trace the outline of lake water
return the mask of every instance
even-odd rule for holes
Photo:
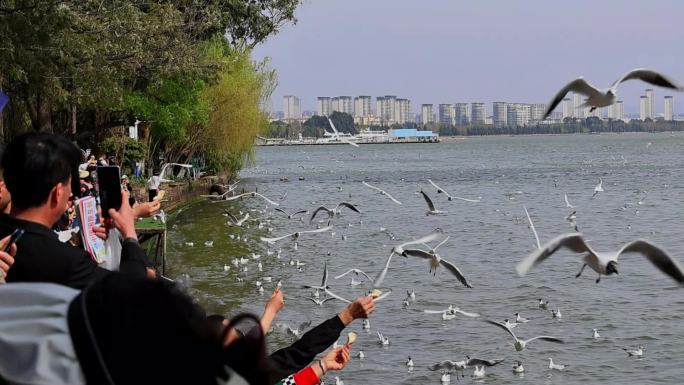
[[[563,218],[573,210],[565,207],[564,193],[577,210],[577,225],[598,250],[616,250],[625,242],[639,238],[651,239],[684,263],[684,134],[587,135],[471,138],[436,144],[413,144],[349,146],[259,147],[254,166],[243,170],[241,185],[277,200],[286,212],[349,201],[359,206],[362,215],[346,210],[335,221],[334,233],[303,235],[295,252],[291,239],[280,241],[270,250],[282,249],[281,259],[265,255],[269,247],[258,236],[275,236],[310,227],[307,221],[288,220],[277,212],[271,218],[272,231],[229,227],[221,211],[272,210],[272,206],[258,199],[226,203],[198,203],[180,213],[170,233],[168,261],[170,277],[178,278],[187,274],[191,294],[211,311],[231,315],[243,310],[259,313],[278,279],[282,279],[287,302],[277,321],[296,325],[310,319],[315,325],[336,314],[345,304],[332,300],[320,306],[305,298],[311,294],[299,285],[320,283],[325,260],[333,277],[354,266],[374,276],[395,244],[426,234],[438,226],[452,238],[439,249],[441,255],[458,266],[475,288],[465,289],[442,268],[433,278],[425,260],[394,258],[384,285],[394,292],[378,304],[368,332],[362,330],[360,320],[348,327],[361,335],[351,354],[363,348],[366,359],[355,358],[338,375],[348,384],[439,384],[440,373],[427,371],[428,365],[447,359],[458,361],[470,357],[506,359],[502,365],[488,368],[485,379],[472,379],[472,369],[467,370],[463,383],[508,384],[512,383],[551,384],[612,383],[666,384],[683,383],[684,367],[684,292],[639,254],[625,254],[620,260],[620,275],[605,277],[596,285],[596,274],[587,268],[581,278],[574,278],[582,264],[578,256],[563,250],[521,278],[516,274],[515,265],[537,247],[527,224],[523,207],[527,206],[542,242],[573,229]],[[508,334],[475,318],[458,317],[444,322],[438,314],[425,314],[424,309],[445,309],[450,303],[493,320],[514,319],[516,311],[531,321],[513,329],[522,339],[544,334],[564,338],[564,345],[536,340],[517,353]],[[348,277],[329,281],[331,290],[349,299],[368,291],[370,284],[352,287]],[[255,260],[247,263],[248,272],[238,273],[231,260],[260,253],[264,272],[258,272]],[[427,177],[453,195],[481,199],[480,203],[449,201],[428,184]],[[449,212],[439,216],[426,216],[420,188],[430,195],[438,208]],[[561,321],[537,307],[540,296],[562,311]],[[293,337],[273,332],[268,338],[272,349],[292,343]],[[403,203],[399,205],[361,184],[363,180],[386,190]],[[639,345],[645,345],[644,359],[628,358],[623,349]],[[264,283],[267,292],[260,296],[254,282],[262,276],[273,276],[273,283]],[[402,305],[408,289],[415,289],[417,300],[404,309]],[[548,358],[570,367],[562,372],[548,370]],[[524,376],[515,375],[510,368],[517,359],[526,367]],[[379,346],[376,330],[391,338],[390,347]],[[289,264],[290,258],[306,263],[301,272]],[[404,363],[410,355],[417,366],[410,374]],[[591,198],[599,177],[605,191]],[[397,236],[395,242],[379,229],[383,227]],[[229,239],[230,234],[247,237],[245,242]],[[602,335],[598,340],[591,339],[593,327]],[[269,216],[251,211],[252,218]],[[204,247],[203,242],[213,240],[213,247]],[[224,273],[224,263],[232,268]]]

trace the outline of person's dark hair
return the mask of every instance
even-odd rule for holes
[[[78,187],[78,164],[80,157],[80,152],[77,147],[64,137],[56,134],[38,133],[27,133],[14,138],[7,146],[2,157],[1,165],[4,170],[4,176],[7,187],[11,194],[13,206],[20,209],[25,209],[42,205],[48,198],[50,191],[59,183],[67,183],[70,178]],[[78,188],[74,189],[72,182],[72,191],[78,191]]]

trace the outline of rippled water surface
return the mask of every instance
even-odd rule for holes
[[[191,293],[211,311],[230,315],[242,311],[260,313],[278,278],[283,281],[287,302],[277,321],[296,325],[310,319],[315,325],[336,314],[344,305],[334,300],[319,306],[305,298],[311,294],[299,285],[320,282],[325,260],[333,277],[354,266],[375,276],[393,245],[440,227],[452,238],[439,249],[441,256],[457,264],[475,288],[466,290],[443,269],[432,277],[424,260],[394,258],[385,283],[394,292],[377,306],[369,332],[363,331],[359,320],[348,328],[361,334],[352,354],[363,348],[366,359],[355,358],[339,376],[348,384],[439,384],[440,373],[427,371],[427,365],[446,359],[461,360],[466,357],[505,358],[505,363],[488,369],[485,379],[474,380],[469,368],[462,383],[508,384],[512,383],[555,384],[608,383],[681,384],[684,373],[684,292],[639,255],[627,254],[620,258],[620,276],[605,277],[597,285],[595,273],[587,268],[581,278],[574,278],[581,265],[578,257],[566,251],[559,252],[523,278],[516,275],[515,264],[535,249],[535,240],[527,224],[523,207],[527,207],[543,242],[572,229],[564,219],[572,210],[565,207],[564,193],[577,210],[577,224],[598,250],[613,250],[629,240],[645,238],[658,243],[683,262],[684,135],[675,134],[603,135],[471,138],[435,144],[275,147],[257,149],[255,166],[242,171],[242,185],[277,200],[286,212],[348,201],[358,205],[362,215],[347,211],[334,220],[334,232],[301,236],[296,251],[288,238],[269,248],[273,252],[282,247],[281,259],[267,255],[268,246],[258,236],[275,236],[310,227],[307,221],[288,220],[263,201],[255,199],[226,203],[197,203],[179,214],[169,235],[169,276],[189,280]],[[523,353],[514,351],[511,338],[503,331],[478,320],[460,316],[447,322],[423,309],[445,309],[450,303],[500,322],[518,312],[531,321],[514,329],[523,339],[542,334],[564,338],[564,345],[534,340]],[[265,221],[264,229],[229,227],[222,213],[224,207],[235,213],[242,211]],[[329,282],[332,290],[350,299],[369,289],[369,284],[352,287],[347,277]],[[481,199],[480,203],[449,201],[428,184],[428,177],[453,195]],[[231,260],[260,254],[264,272],[258,272],[256,261],[247,263],[248,271],[238,273]],[[431,196],[437,208],[449,212],[439,216],[425,216],[426,204],[417,193],[421,188]],[[538,308],[538,298],[546,299],[563,313],[560,321]],[[275,332],[268,337],[272,350],[292,342],[292,337]],[[361,184],[363,180],[386,190],[403,203],[399,205]],[[644,359],[628,358],[621,348],[645,345]],[[264,276],[274,277],[260,296],[254,282]],[[417,300],[406,309],[402,305],[408,289],[415,289]],[[547,358],[569,366],[564,372],[549,371]],[[523,377],[513,373],[510,366],[519,359],[527,369]],[[389,337],[392,345],[383,348],[377,343],[376,330]],[[602,177],[605,191],[592,200],[593,188]],[[410,354],[417,365],[411,374],[404,364]],[[292,259],[306,263],[301,273],[288,262]],[[383,227],[397,236],[395,242],[379,229]],[[593,327],[602,335],[598,341],[591,338]],[[231,240],[230,235],[246,237],[246,241]],[[213,248],[203,245],[213,239]]]

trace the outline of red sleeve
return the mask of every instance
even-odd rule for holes
[[[319,379],[314,370],[310,367],[306,367],[306,368],[293,375],[296,385],[315,385],[319,383]]]

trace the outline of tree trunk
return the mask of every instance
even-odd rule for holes
[[[31,102],[27,100],[27,107],[33,128],[37,131],[52,132],[51,110],[50,109],[49,102],[43,94],[39,92],[35,97],[35,107]]]
[[[71,109],[71,132],[70,132],[72,140],[76,140],[77,126],[77,108],[75,104],[72,104]]]

